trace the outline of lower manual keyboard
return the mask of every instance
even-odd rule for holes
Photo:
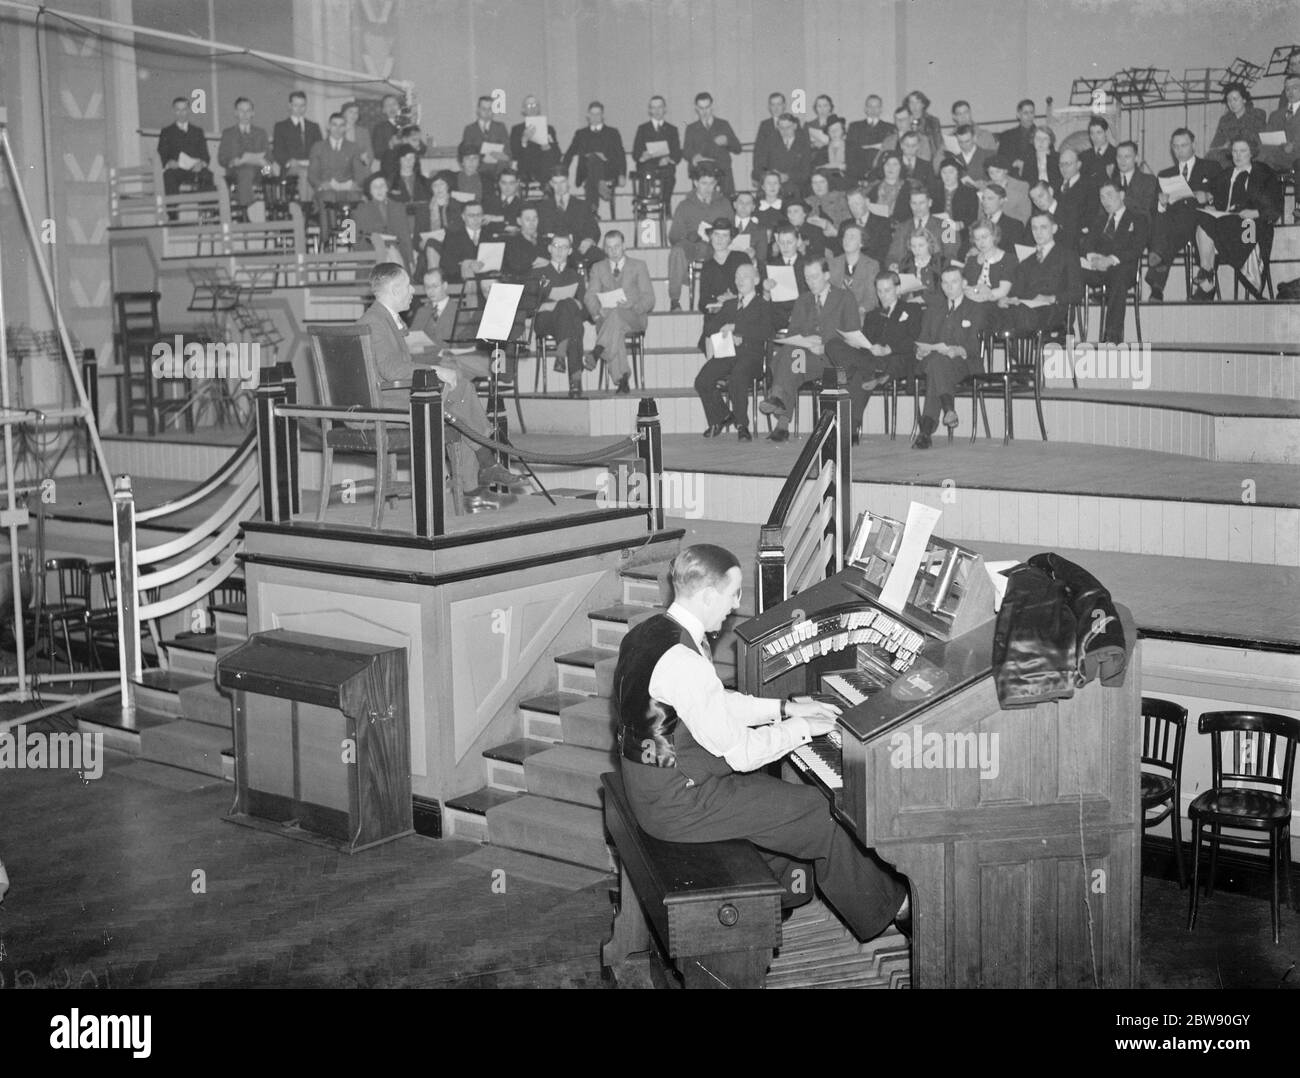
[[[832,790],[843,789],[841,739],[839,731],[835,730],[823,736],[817,737],[811,742],[792,751],[790,757],[798,769],[813,776],[824,786]]]

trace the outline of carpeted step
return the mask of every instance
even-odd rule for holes
[[[556,656],[554,660],[557,670],[559,691],[591,696],[598,692],[595,667],[598,662],[615,654],[609,649],[590,648],[590,647]]]
[[[551,742],[526,738],[521,738],[486,749],[482,753],[489,787],[510,792],[523,793],[527,788],[525,778],[525,763],[530,757],[550,749]]]
[[[143,730],[140,739],[140,757],[144,759],[220,778],[222,774],[222,753],[231,748],[232,731],[179,718],[175,722]]]
[[[527,793],[535,795],[598,808],[602,806],[600,776],[615,769],[617,765],[611,751],[564,744],[531,756],[523,764]]]
[[[600,809],[527,795],[509,801],[487,811],[488,841],[493,845],[535,854],[603,871],[613,870],[614,861],[605,840],[603,815]]]
[[[215,674],[216,660],[227,652],[245,642],[245,637],[224,635],[213,633],[184,633],[163,643],[173,672],[196,674],[212,680]]]
[[[620,604],[615,606],[590,611],[588,615],[592,628],[591,642],[593,647],[617,649],[629,629],[655,614],[655,610],[632,604]]]
[[[613,748],[615,723],[610,699],[606,697],[591,697],[581,703],[564,708],[560,715],[563,732],[563,743],[567,745],[608,751]]]
[[[182,717],[180,694],[182,690],[202,684],[211,683],[211,675],[204,676],[193,671],[150,669],[142,672],[142,679],[135,684],[135,699],[137,706],[146,710],[175,718]]]
[[[516,799],[520,794],[484,786],[473,792],[448,799],[443,805],[443,837],[456,838],[485,843],[487,836],[486,815],[489,809]]]
[[[523,722],[524,736],[531,739],[558,742],[562,740],[562,730],[560,722],[560,713],[563,708],[581,702],[585,697],[579,694],[554,691],[520,701],[517,707]]]
[[[181,717],[193,721],[217,727],[229,732],[233,729],[233,703],[231,697],[222,694],[211,681],[184,688],[179,692]]]

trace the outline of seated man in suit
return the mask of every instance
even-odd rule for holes
[[[378,261],[391,261],[385,256],[395,247],[401,257],[401,264],[406,268],[412,266],[413,258],[411,218],[404,204],[389,199],[388,179],[377,173],[367,178],[365,188],[367,199],[356,208],[353,217],[359,238],[366,238],[379,256]]]
[[[1102,184],[1099,195],[1104,212],[1093,220],[1081,239],[1080,249],[1090,267],[1082,271],[1085,285],[1101,286],[1104,290],[1105,322],[1106,332],[1101,338],[1104,343],[1122,343],[1127,293],[1135,278],[1139,257],[1146,244],[1147,226],[1146,218],[1127,209],[1124,194],[1113,179]]]
[[[721,192],[728,199],[735,193],[731,156],[741,153],[742,145],[728,121],[715,116],[713,111],[714,103],[712,95],[706,91],[696,95],[694,102],[697,119],[686,127],[683,139],[683,155],[691,169],[698,171],[701,166],[706,164],[715,170]]]
[[[971,128],[973,143],[987,154],[992,155],[998,151],[998,137],[988,130],[977,125],[973,119],[971,107],[967,100],[956,100],[951,107],[951,113],[955,134],[958,134],[960,143],[960,129],[967,126]]]
[[[776,254],[765,261],[760,259],[760,269],[763,274],[762,289],[771,306],[771,312],[774,329],[781,330],[788,324],[795,305],[795,299],[776,300],[771,297],[778,284],[770,271],[775,266],[788,267],[792,272],[798,295],[803,295],[807,289],[805,269],[806,261],[798,249],[798,232],[788,223],[777,228],[774,239]]]
[[[1062,175],[1061,189],[1056,194],[1058,207],[1054,214],[1058,227],[1057,242],[1070,249],[1077,250],[1083,224],[1089,221],[1100,205],[1095,188],[1083,178],[1078,153],[1067,147],[1060,151],[1058,164]]]
[[[483,202],[484,222],[492,239],[505,239],[507,235],[518,231],[518,218],[526,202],[520,192],[518,175],[512,168],[506,167],[498,173],[495,188],[485,194]]]
[[[649,315],[655,306],[655,295],[646,262],[625,255],[625,239],[621,231],[612,230],[605,234],[603,246],[605,258],[592,267],[585,301],[588,312],[597,329],[597,338],[588,368],[592,370],[604,357],[617,394],[628,394],[630,370],[627,358],[626,337],[628,333],[645,333]],[[602,296],[622,290],[624,296],[612,305],[607,305]]]
[[[994,157],[985,161],[985,170],[988,177],[988,182],[980,187],[995,184],[1003,189],[1005,200],[1004,211],[1024,225],[1033,209],[1028,196],[1029,185],[1024,181],[1011,174],[1004,159]]]
[[[752,192],[741,191],[736,194],[734,201],[733,242],[739,241],[742,236],[748,237],[748,251],[757,263],[764,260],[769,247],[770,239],[767,231],[758,218],[756,198]],[[745,250],[744,241],[737,243],[737,250]]]
[[[802,198],[807,191],[812,168],[811,164],[812,152],[807,130],[800,126],[796,118],[790,113],[783,113],[776,121],[777,137],[770,147],[768,171],[776,172],[781,179],[781,193],[784,198]]]
[[[311,150],[323,137],[319,125],[306,117],[308,104],[306,93],[294,90],[289,96],[290,116],[275,123],[273,131],[272,155],[283,176],[296,175],[298,179],[297,197],[300,202],[312,201],[313,194],[308,177]]]
[[[506,239],[506,247],[503,255],[502,278],[516,283],[524,281],[531,270],[546,265],[548,261],[548,248],[545,237],[540,233],[540,220],[537,205],[529,203],[520,211],[518,221],[519,229]]]
[[[949,265],[941,273],[941,288],[946,301],[929,304],[922,321],[916,351],[926,383],[926,398],[917,436],[912,445],[916,449],[931,448],[931,437],[939,425],[941,412],[943,425],[953,429],[960,423],[955,408],[955,393],[961,381],[984,368],[978,339],[985,325],[985,305],[965,299],[963,273],[960,267]]]
[[[1150,249],[1148,256],[1149,267],[1145,276],[1152,302],[1161,302],[1171,263],[1195,236],[1198,208],[1213,202],[1212,181],[1220,170],[1218,163],[1196,156],[1194,134],[1188,128],[1179,128],[1172,134],[1170,145],[1174,164],[1158,173],[1160,179],[1181,177],[1192,193],[1172,201],[1163,189],[1157,195],[1157,210],[1151,217]]]
[[[1036,127],[1036,111],[1034,102],[1030,99],[1022,99],[1017,105],[1016,111],[1018,123],[1016,127],[1002,132],[998,135],[997,155],[1007,163],[1007,171],[1021,168],[1034,157],[1033,137]]]
[[[1087,130],[1090,144],[1079,156],[1081,170],[1085,179],[1097,190],[1106,179],[1112,178],[1115,169],[1115,147],[1110,140],[1109,123],[1103,116],[1093,115],[1090,119]]]
[[[445,279],[450,283],[467,283],[483,271],[483,264],[478,257],[479,244],[487,239],[483,226],[483,208],[479,202],[465,203],[459,225],[448,229],[439,264]]]
[[[226,179],[231,188],[231,197],[236,204],[246,207],[251,204],[255,196],[254,185],[270,162],[270,142],[265,130],[253,124],[254,106],[250,99],[241,96],[235,103],[237,123],[223,130],[218,150],[218,163],[226,172]]]
[[[1156,177],[1138,167],[1138,147],[1134,141],[1123,141],[1116,146],[1116,162],[1115,181],[1125,196],[1126,207],[1132,212],[1141,214],[1149,219],[1156,211],[1158,201],[1159,185]]]
[[[514,165],[525,185],[535,183],[544,186],[560,160],[560,152],[554,126],[547,123],[544,134],[540,129],[540,122],[537,118],[542,114],[537,96],[530,94],[524,98],[521,110],[523,121],[513,126],[510,133],[510,150]]]
[[[852,294],[863,317],[876,306],[877,298],[875,282],[880,269],[879,263],[862,250],[864,235],[861,227],[851,222],[841,232],[842,253],[833,256],[830,260],[831,285],[835,288],[845,288]]]
[[[908,194],[909,218],[896,224],[890,247],[885,260],[889,269],[897,270],[909,249],[908,244],[913,233],[917,231],[929,232],[933,235],[943,258],[947,261],[957,256],[959,230],[946,228],[943,223],[931,213],[932,199],[928,189],[914,185]]]
[[[573,161],[577,160],[576,184],[583,189],[585,199],[597,214],[600,200],[611,200],[613,189],[621,185],[626,174],[626,155],[620,132],[604,122],[604,105],[598,101],[591,101],[587,113],[587,127],[577,130],[561,162],[566,171]]]
[[[690,264],[708,258],[711,248],[707,238],[713,222],[719,216],[730,215],[732,208],[730,202],[718,192],[718,172],[707,163],[696,168],[693,177],[693,191],[673,211],[668,238],[670,248],[668,268],[669,282],[668,293],[671,311],[681,310],[680,298],[682,290],[687,283]]]
[[[549,181],[549,195],[538,202],[542,235],[549,236],[559,234],[567,235],[576,248],[570,256],[573,265],[587,270],[604,256],[597,243],[600,237],[599,225],[592,206],[585,200],[570,193],[567,173],[562,166],[555,166]]]
[[[730,425],[735,425],[739,441],[753,441],[748,425],[748,400],[751,384],[762,375],[767,343],[773,333],[770,307],[758,290],[758,269],[753,263],[746,262],[736,266],[734,283],[735,295],[725,301],[718,312],[706,319],[705,327],[707,360],[696,377],[694,387],[702,402],[708,424],[704,437],[717,437]],[[736,356],[720,357],[713,354],[712,336],[720,332],[731,336]],[[724,402],[717,383],[726,380],[731,409]]]
[[[932,192],[935,186],[936,178],[931,159],[922,156],[920,152],[923,140],[927,137],[916,131],[908,131],[899,141],[903,178],[919,184]]]
[[[1300,73],[1293,71],[1285,75],[1284,86],[1285,101],[1269,116],[1265,130],[1271,132],[1281,132],[1285,140],[1282,146],[1262,146],[1258,160],[1271,167],[1283,180],[1289,172],[1296,189],[1300,191],[1300,154]],[[1300,198],[1297,198],[1293,213],[1293,220],[1300,224]]]
[[[789,440],[789,425],[797,400],[799,386],[806,381],[820,378],[828,363],[826,351],[828,342],[841,339],[841,332],[861,329],[861,318],[856,301],[848,290],[831,288],[829,265],[823,257],[806,262],[804,270],[808,291],[796,300],[785,337],[803,339],[791,344],[778,342],[772,361],[772,387],[760,408],[763,413],[776,416],[778,425],[768,436],[771,441],[782,442]]]
[[[571,264],[572,240],[567,233],[552,234],[548,245],[549,261],[543,266],[531,270],[527,279],[525,294],[537,312],[534,325],[537,336],[552,336],[556,341],[555,370],[568,373],[569,386],[568,395],[570,399],[583,399],[582,382],[583,327],[585,316],[585,276]],[[575,290],[572,296],[552,298],[552,292]]]
[[[964,181],[973,186],[987,180],[986,163],[993,154],[978,144],[975,129],[970,125],[963,125],[958,127],[954,133],[958,144],[956,159],[961,162],[964,172]]]
[[[767,105],[769,115],[760,122],[753,143],[751,177],[756,188],[761,186],[763,178],[767,172],[772,170],[772,157],[774,146],[780,139],[777,129],[777,123],[780,117],[787,112],[787,100],[784,93],[777,91],[769,94]]]
[[[1036,253],[1017,264],[1008,296],[998,301],[997,326],[1017,334],[1030,334],[1040,330],[1046,333],[1064,332],[1068,306],[1082,299],[1082,281],[1077,251],[1058,242],[1058,225],[1052,214],[1044,210],[1034,214],[1029,222]]]
[[[903,150],[902,140],[909,132],[918,135],[916,155],[927,160],[934,158],[935,149],[930,142],[929,136],[913,128],[911,111],[905,103],[894,110],[893,116],[894,128],[882,144],[881,151],[896,150],[901,154]]]
[[[638,173],[657,175],[664,198],[670,197],[676,183],[677,166],[682,157],[679,132],[676,126],[665,120],[667,106],[663,96],[656,94],[650,98],[648,105],[649,120],[639,125],[634,136],[632,155]],[[660,143],[664,144],[668,153],[658,153]]]
[[[864,100],[864,119],[854,121],[849,124],[846,134],[846,183],[851,185],[864,183],[874,167],[879,148],[894,129],[882,118],[883,102],[879,95],[871,94]]]
[[[476,103],[476,116],[474,121],[464,127],[459,145],[479,151],[481,170],[490,186],[496,178],[498,172],[509,160],[507,149],[509,136],[505,125],[493,115],[493,97],[481,94]],[[484,153],[484,143],[501,148]]]
[[[384,154],[393,140],[398,137],[400,129],[401,98],[395,94],[385,94],[381,101],[382,118],[371,127],[371,145],[375,159],[382,162]]]
[[[980,191],[980,220],[995,224],[999,227],[1001,236],[1000,246],[1002,250],[1014,253],[1014,245],[1019,244],[1028,246],[1029,232],[1021,221],[1005,212],[1006,200],[1004,189],[998,184],[990,183]]]
[[[308,175],[319,209],[323,203],[359,201],[361,184],[368,173],[357,145],[344,139],[345,121],[340,112],[330,115],[328,137],[313,146],[309,156]]]
[[[205,134],[202,129],[190,122],[189,98],[178,96],[172,102],[174,122],[161,130],[157,146],[157,154],[163,169],[164,194],[171,195],[179,193],[182,184],[191,184],[197,191],[212,191],[215,185],[209,166],[210,157]],[[183,166],[179,161],[182,154],[190,159]]]

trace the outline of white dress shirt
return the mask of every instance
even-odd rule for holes
[[[812,740],[807,721],[799,717],[780,721],[781,700],[756,697],[726,690],[714,669],[702,623],[680,604],[673,603],[666,614],[685,628],[701,649],[701,654],[679,643],[663,654],[653,670],[648,687],[651,698],[673,707],[698,744],[707,751],[722,758],[736,771],[752,771],[784,756],[793,749]]]

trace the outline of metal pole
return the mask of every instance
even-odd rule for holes
[[[140,630],[137,586],[135,505],[130,475],[120,475],[116,479],[113,495],[114,550],[117,584],[118,630],[121,706],[124,711],[134,711],[134,683],[143,676],[139,643]]]
[[[23,614],[18,530],[20,518],[16,505],[12,424],[6,420],[4,427],[6,501],[5,521],[9,536],[11,567],[10,565],[18,682],[21,699],[26,699],[28,690],[26,678],[25,656],[26,646]],[[0,273],[0,403],[7,415],[11,407],[9,371],[9,359],[2,275]],[[4,263],[3,235],[0,231],[0,267]],[[34,571],[43,573],[43,566],[39,566]],[[3,128],[0,128],[0,138],[5,138]]]
[[[645,397],[640,400],[637,418],[637,428],[639,437],[638,454],[644,466],[648,495],[647,503],[649,530],[655,533],[665,528],[665,513],[663,503],[662,478],[662,434],[659,414],[653,398]]]
[[[444,432],[442,418],[442,384],[435,372],[427,368],[415,368],[409,402],[414,534],[422,538],[431,538],[445,534],[445,515],[443,461],[445,454]],[[452,497],[460,497],[460,491],[453,491]]]

